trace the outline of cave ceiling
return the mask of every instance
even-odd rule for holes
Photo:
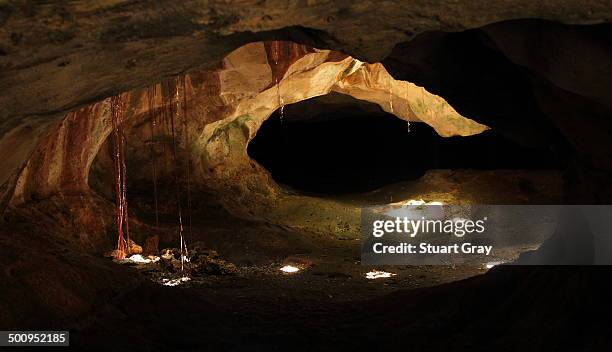
[[[612,10],[609,1],[490,1],[480,0],[467,3],[451,1],[414,1],[409,4],[402,1],[361,1],[357,3],[337,1],[241,1],[236,3],[224,1],[158,1],[154,4],[138,1],[106,1],[46,2],[0,2],[0,89],[4,92],[0,98],[0,122],[7,125],[9,118],[28,116],[51,116],[123,91],[148,85],[167,77],[193,69],[214,65],[231,51],[248,42],[271,38],[291,40],[315,47],[341,51],[366,62],[377,62],[386,57],[397,43],[404,42],[425,31],[459,31],[501,21],[524,18],[538,18],[572,24],[589,24],[606,22],[611,18]]]

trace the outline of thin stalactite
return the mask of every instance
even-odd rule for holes
[[[167,81],[166,84],[168,94],[174,87],[174,96],[169,93],[166,102],[166,113],[170,123],[172,142],[172,151],[174,171],[174,178],[176,189],[176,193],[175,191],[179,225],[180,250],[181,262],[181,272],[185,272],[186,259],[188,255],[186,243],[184,237],[184,230],[182,216],[182,209],[180,192],[179,173],[178,159],[175,124],[175,117],[179,112],[180,96],[178,88],[178,80],[174,80],[173,82]]]
[[[116,224],[118,235],[117,246],[115,254],[115,259],[124,259],[129,254],[129,224],[126,191],[126,174],[125,151],[125,136],[123,130],[123,118],[125,106],[124,98],[120,95],[118,95],[110,98],[110,102],[111,118],[113,131],[115,175],[116,220]]]
[[[179,77],[182,89],[183,101],[182,100],[183,113],[183,122],[185,145],[185,157],[186,169],[187,203],[188,228],[189,234],[189,238],[192,239],[193,238],[192,231],[192,216],[191,197],[190,164],[191,160],[190,149],[188,113],[187,94],[186,76],[184,75]]]
[[[280,121],[282,125],[284,121],[284,101],[281,95],[280,89],[280,85],[282,78],[279,80],[281,70],[279,70],[279,61],[281,57],[281,45],[279,41],[273,41],[271,46],[272,56],[274,62],[275,68],[274,66],[273,74],[275,79],[275,83],[277,90],[277,101],[280,111]]]
[[[156,227],[159,227],[159,207],[158,200],[157,177],[157,159],[155,146],[157,137],[157,112],[155,106],[156,93],[157,89],[157,85],[153,85],[148,87],[147,94],[149,115],[151,122],[150,127],[151,131],[150,135],[151,145],[150,151],[151,151],[152,168],[153,178],[154,204],[155,217],[155,221]]]

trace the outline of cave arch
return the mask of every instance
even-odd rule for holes
[[[305,47],[291,42],[259,42],[245,45],[224,58],[217,68],[192,72],[145,88],[123,93],[120,100],[125,103],[124,118],[130,138],[144,145],[151,138],[149,128],[152,115],[159,114],[171,115],[179,120],[189,117],[190,125],[178,123],[176,133],[181,136],[177,144],[178,163],[188,165],[194,185],[215,196],[215,202],[234,216],[293,226],[304,226],[305,220],[314,232],[328,232],[339,225],[328,213],[344,214],[339,216],[354,219],[357,209],[336,204],[323,199],[307,198],[285,192],[274,180],[268,171],[249,158],[246,148],[261,126],[277,109],[315,97],[336,93],[371,103],[405,121],[422,122],[431,126],[442,136],[466,136],[481,133],[489,128],[459,114],[444,99],[408,82],[393,79],[381,64],[369,64],[336,52]],[[109,98],[70,113],[63,118],[58,129],[50,129],[48,135],[39,144],[30,160],[36,160],[19,175],[12,205],[20,205],[32,200],[68,194],[99,196],[90,184],[91,166],[110,132]],[[143,176],[152,174],[147,168],[150,160],[145,156],[128,171],[129,175]],[[168,130],[154,138],[170,139]],[[58,172],[74,177],[58,177]],[[45,172],[31,172],[31,168]]]
[[[247,142],[254,137],[259,126],[279,107],[329,93],[333,91],[378,104],[383,110],[388,111],[405,120],[422,121],[432,126],[442,135],[469,135],[483,132],[487,127],[460,115],[440,97],[427,92],[422,88],[407,82],[393,80],[381,64],[368,64],[332,51],[309,48],[290,42],[259,42],[246,45],[234,51],[221,62],[222,69],[198,71],[185,75],[186,86],[184,94],[192,107],[191,113],[202,128],[191,131],[193,144],[182,148],[191,150],[195,156],[194,171],[201,179],[208,180],[212,177],[210,171],[222,163],[240,169],[249,164],[246,149]],[[15,204],[27,202],[31,197],[38,198],[68,191],[89,192],[88,179],[90,167],[103,142],[110,133],[109,104],[108,99],[67,114],[63,119],[49,128],[46,135],[40,141],[30,160],[37,159],[39,163],[28,163],[16,182],[16,189],[11,202]],[[160,109],[164,99],[172,95],[177,83],[172,80],[166,87],[161,83],[153,85],[158,93],[151,104],[146,103],[147,88],[122,93],[121,100],[126,103],[125,120],[134,125],[146,123],[150,109]],[[228,154],[219,154],[217,137],[226,133],[232,124],[243,125],[248,132],[247,140],[240,142],[241,146],[236,160],[227,161]],[[81,147],[76,156],[64,154],[67,149]],[[277,58],[279,50],[285,52],[283,56]]]

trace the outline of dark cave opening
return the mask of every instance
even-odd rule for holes
[[[442,169],[498,170],[503,169],[540,170],[563,168],[563,161],[553,150],[523,146],[510,140],[494,130],[468,137],[440,137],[433,128],[423,123],[407,123],[373,104],[355,101],[355,106],[347,105],[321,108],[316,106],[320,97],[285,107],[282,119],[279,111],[275,112],[262,126],[248,148],[249,155],[269,171],[276,182],[307,193],[332,195],[365,192],[398,182],[414,180],[424,175],[427,170]]]

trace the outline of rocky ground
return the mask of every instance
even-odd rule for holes
[[[98,254],[78,253],[69,247],[71,242],[60,243],[28,223],[20,227],[13,223],[13,233],[3,232],[0,257],[5,269],[2,280],[4,300],[15,304],[2,306],[5,327],[70,329],[74,346],[107,349],[130,343],[136,351],[169,348],[187,350],[216,349],[243,350],[288,347],[304,350],[324,343],[329,349],[351,346],[358,349],[364,346],[376,346],[387,328],[401,323],[416,324],[418,316],[431,314],[420,310],[413,303],[424,299],[430,305],[436,306],[424,293],[433,290],[447,299],[469,299],[472,285],[480,288],[482,281],[492,280],[497,295],[504,293],[484,267],[448,266],[415,266],[369,267],[360,264],[360,243],[358,234],[321,234],[295,231],[281,226],[240,220],[212,208],[194,209],[193,229],[186,228],[189,255],[182,272],[175,224],[165,221],[158,227],[152,226],[150,216],[133,223],[137,243],[132,246],[142,257],[156,260],[145,264],[117,262]],[[492,173],[455,170],[431,172],[419,181],[391,186],[386,190],[335,201],[358,207],[384,202],[387,192],[409,199],[445,194],[444,200],[467,199],[467,194],[480,201],[498,195],[497,201],[503,203],[549,201],[558,193],[554,173],[502,172]],[[432,321],[416,328],[429,335],[436,326],[448,323],[431,316]],[[387,278],[367,279],[366,274],[377,269],[396,274]],[[143,232],[160,234],[161,241],[144,240]],[[285,264],[299,268],[299,272],[287,273],[280,270]],[[398,315],[405,305],[412,307],[405,316]],[[37,240],[25,240],[24,231]],[[384,340],[390,346],[403,341]],[[135,200],[130,203],[135,207],[140,203]]]
[[[319,300],[331,302],[359,301],[386,294],[400,289],[426,287],[459,280],[486,272],[486,267],[442,266],[394,266],[390,268],[384,267],[362,266],[354,243],[338,244],[329,250],[289,256],[284,259],[263,264],[237,265],[220,257],[215,250],[204,249],[201,243],[195,243],[189,253],[189,258],[182,265],[178,249],[164,249],[161,256],[147,263],[139,263],[128,259],[117,261],[115,263],[132,267],[155,283],[187,290],[196,289],[211,298],[224,299],[230,296],[234,299],[252,299],[257,300],[272,296],[284,297],[299,300]],[[373,273],[380,270],[391,273],[392,277],[371,279],[367,277],[367,273]],[[285,272],[280,269],[286,267],[297,268],[298,272]]]
[[[151,249],[145,244],[145,254],[140,247],[135,254],[152,255],[149,263],[135,263],[128,260],[119,263],[136,267],[138,271],[158,283],[179,283],[183,287],[197,287],[225,294],[225,290],[238,293],[238,288],[250,287],[247,291],[254,295],[266,295],[271,286],[290,295],[338,300],[359,300],[405,288],[425,287],[458,280],[483,273],[484,267],[449,267],[443,266],[421,267],[394,267],[388,270],[395,275],[388,279],[368,280],[365,273],[383,268],[362,266],[360,262],[360,234],[347,232],[324,235],[294,230],[275,225],[237,220],[211,209],[204,211],[196,209],[194,214],[195,224],[190,232],[187,228],[184,235],[188,244],[186,260],[181,263],[181,252],[177,247],[176,225],[165,223],[157,229],[167,241],[158,248],[159,236],[155,236],[155,248]],[[338,202],[359,208],[379,204],[399,203],[411,200],[437,201],[446,204],[557,204],[560,200],[561,180],[555,171],[518,171],[432,170],[419,180],[395,184],[371,193],[333,198]],[[283,273],[279,268],[289,264],[300,269],[297,273]],[[183,276],[190,276],[189,282],[175,282]],[[345,219],[337,219],[341,224]]]
[[[610,307],[598,304],[610,293],[610,287],[601,279],[610,273],[607,269],[555,268],[500,268],[484,275],[449,284],[412,290],[401,290],[389,295],[373,295],[369,298],[346,301],[309,293],[310,288],[288,289],[298,278],[282,278],[284,285],[272,285],[267,281],[235,279],[233,283],[210,282],[210,286],[180,287],[166,287],[155,285],[143,285],[115,301],[110,309],[100,310],[86,324],[73,328],[71,334],[73,345],[98,350],[106,350],[128,345],[134,350],[233,350],[237,351],[268,350],[352,350],[406,348],[422,351],[461,350],[469,351],[512,350],[530,351],[571,349],[604,351],[610,347],[608,326],[595,323],[594,317],[610,313]],[[579,291],[574,284],[590,290]],[[385,285],[381,282],[370,285]]]

